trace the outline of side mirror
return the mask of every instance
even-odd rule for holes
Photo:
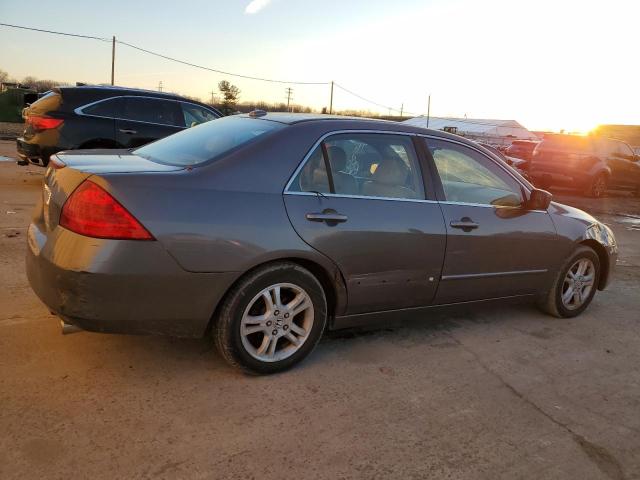
[[[529,210],[547,210],[551,202],[553,197],[551,193],[547,191],[539,189],[532,190],[528,201],[525,207]]]
[[[640,155],[638,154],[634,154],[631,159],[631,161],[636,162],[640,161]]]

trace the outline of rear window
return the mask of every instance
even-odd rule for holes
[[[226,117],[211,121],[183,131],[147,145],[134,151],[134,153],[146,159],[169,165],[184,166],[198,165],[214,159],[250,143],[267,134],[285,128],[283,124],[266,120],[261,120],[242,117]]]
[[[539,150],[545,149],[548,150],[574,152],[581,152],[590,151],[594,149],[593,139],[587,136],[569,135],[564,136],[546,136],[539,146]]]
[[[49,112],[55,111],[59,109],[62,102],[62,98],[60,94],[52,91],[45,95],[30,106],[29,112],[33,114],[45,114]]]

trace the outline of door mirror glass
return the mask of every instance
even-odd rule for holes
[[[527,203],[527,209],[532,210],[547,210],[551,202],[552,198],[552,194],[547,191],[539,189],[534,189],[531,193],[529,199]]]

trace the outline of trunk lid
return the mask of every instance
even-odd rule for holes
[[[132,154],[129,150],[79,150],[59,153],[53,156],[44,178],[40,201],[34,220],[43,232],[49,232],[55,229],[58,225],[62,208],[67,199],[82,182],[93,175],[129,173],[139,174],[152,173],[162,173],[182,170],[186,167],[165,165],[150,161]]]
[[[66,166],[82,172],[94,174],[121,173],[143,173],[150,172],[157,173],[178,171],[184,169],[184,166],[167,165],[151,161],[134,154],[129,150],[97,149],[99,150],[78,150],[61,152],[54,156],[57,161]]]

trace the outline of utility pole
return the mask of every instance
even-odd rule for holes
[[[427,117],[427,123],[426,127],[428,128],[429,127],[430,115],[430,109],[431,97],[429,94],[428,98],[428,102]]]
[[[112,38],[112,54],[111,75],[111,84],[113,87],[114,83],[114,78],[115,58],[115,54],[116,38],[114,35]]]
[[[290,87],[289,87],[285,89],[285,91],[287,95],[287,111],[290,111],[290,103],[293,91],[294,90]]]
[[[404,104],[402,102],[400,112],[400,116],[402,119],[403,115],[403,108]]]
[[[163,90],[163,82],[161,81],[159,81],[158,90],[160,92],[164,91]]]
[[[332,114],[333,96],[334,90],[334,81],[331,81],[330,100],[329,110],[329,114]]]
[[[213,90],[210,92],[211,96],[211,105],[214,105],[215,103],[215,97],[216,95],[215,90]]]

